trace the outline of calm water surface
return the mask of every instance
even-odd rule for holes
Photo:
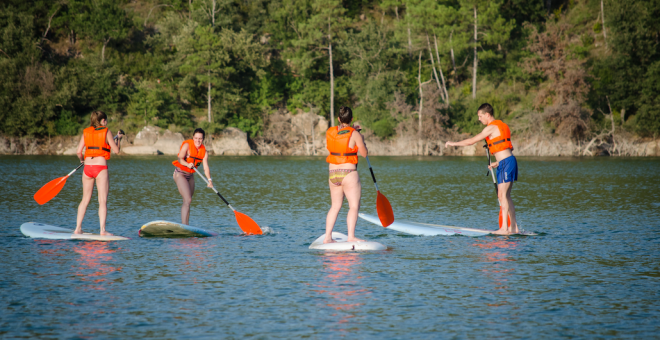
[[[330,205],[326,165],[322,158],[212,157],[210,163],[215,184],[232,205],[271,231],[261,236],[242,236],[232,213],[212,191],[198,184],[191,211],[191,224],[221,233],[215,238],[165,239],[141,239],[136,234],[142,224],[156,219],[179,221],[180,197],[172,180],[171,157],[114,157],[110,162],[111,185],[108,230],[133,240],[107,243],[24,238],[18,229],[23,222],[36,221],[73,229],[81,191],[81,171],[73,175],[57,198],[40,207],[31,197],[47,181],[62,176],[77,166],[76,157],[0,157],[0,258],[0,338],[401,338],[660,338],[660,313],[658,305],[660,286],[660,159],[582,159],[520,158],[520,179],[512,190],[521,226],[541,236],[521,237],[408,236],[360,221],[357,235],[388,245],[388,251],[369,253],[326,253],[307,250],[310,243],[324,232],[325,215]],[[372,162],[383,193],[389,198],[398,220],[495,229],[498,208],[491,180],[486,174],[485,158],[373,158]],[[363,187],[362,212],[375,214],[375,192],[365,165],[359,165]],[[97,204],[91,201],[83,229],[98,232]],[[346,203],[335,230],[345,233]]]

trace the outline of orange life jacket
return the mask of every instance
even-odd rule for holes
[[[492,139],[486,136],[486,142],[488,143],[488,147],[489,151],[493,154],[504,150],[513,148],[511,141],[511,134],[508,125],[500,120],[495,120],[488,124],[488,126],[492,125],[496,125],[501,135]]]
[[[202,144],[199,149],[196,148],[192,139],[186,140],[181,144],[180,151],[186,143],[189,145],[188,155],[185,160],[189,163],[194,163],[194,167],[197,168],[201,164],[206,153],[205,146]],[[183,171],[194,174],[195,170],[194,170],[182,165],[178,160],[172,161],[173,165],[177,167]]]
[[[107,133],[108,131],[106,126],[101,126],[95,127],[91,126],[83,130],[84,142],[86,146],[85,154],[85,158],[92,157],[103,157],[107,160],[109,160],[111,156],[111,150],[109,145],[107,142]]]
[[[351,127],[346,127],[340,130],[339,127],[331,127],[326,131],[327,147],[330,154],[326,159],[326,162],[333,164],[342,164],[346,163],[357,164],[358,160],[357,153],[358,149],[357,145],[353,148],[349,148],[350,139],[355,129]]]

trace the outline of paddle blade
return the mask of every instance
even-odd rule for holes
[[[248,216],[244,214],[234,210],[237,222],[242,231],[250,235],[250,234],[259,235],[263,234],[262,230],[257,223]]]
[[[57,195],[61,190],[65,184],[68,176],[57,178],[51,181],[46,184],[35,193],[34,198],[37,203],[41,205],[45,204]]]
[[[500,206],[499,219],[499,225],[500,229],[502,228],[503,218],[502,213],[502,209]],[[507,217],[509,217],[507,221],[508,227],[512,226],[511,225],[511,221],[510,216]]]
[[[387,198],[378,191],[377,194],[377,213],[383,227],[386,227],[390,225],[394,222],[394,216],[392,208]]]

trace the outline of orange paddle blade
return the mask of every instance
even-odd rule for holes
[[[502,213],[502,209],[500,206],[499,219],[499,225],[500,229],[502,228],[503,218]],[[511,225],[511,219],[509,215],[508,218],[507,222],[509,228]]]
[[[257,223],[248,216],[244,214],[234,210],[237,222],[242,231],[248,234],[260,235],[264,233],[262,231]]]
[[[387,198],[378,191],[377,194],[377,213],[383,227],[386,227],[390,225],[394,222],[394,216],[392,208]]]
[[[37,203],[41,205],[45,204],[57,195],[61,190],[65,184],[68,176],[57,178],[51,181],[46,184],[35,193],[34,198]]]

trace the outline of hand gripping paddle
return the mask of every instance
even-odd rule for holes
[[[36,202],[40,205],[42,205],[46,203],[56,196],[61,190],[65,184],[67,179],[75,172],[85,164],[81,161],[80,165],[64,177],[57,178],[49,182],[43,186],[35,193],[34,198]]]
[[[377,191],[377,213],[383,227],[387,227],[394,222],[394,216],[392,208],[387,198],[379,191],[375,177],[368,157],[367,155],[366,159],[368,163],[372,178]]]
[[[262,230],[256,222],[248,216],[235,210],[221,194],[213,187],[211,188],[223,201],[235,214],[236,219],[238,224],[242,231],[249,235],[251,234],[258,235],[263,234]],[[209,184],[208,180],[195,168],[193,168],[198,175],[208,184]]]
[[[494,184],[496,195],[498,198],[498,203],[500,207],[499,218],[499,227],[501,230],[502,226],[503,218],[502,213],[501,202],[499,201],[498,188],[497,182],[493,171],[492,168],[488,168],[492,178]],[[484,148],[486,149],[488,161],[488,166],[490,166],[491,162],[490,152],[488,146],[487,142],[485,142]],[[509,217],[507,220],[507,224],[510,228],[511,222],[510,218]],[[486,175],[487,177],[488,175],[488,171]]]

